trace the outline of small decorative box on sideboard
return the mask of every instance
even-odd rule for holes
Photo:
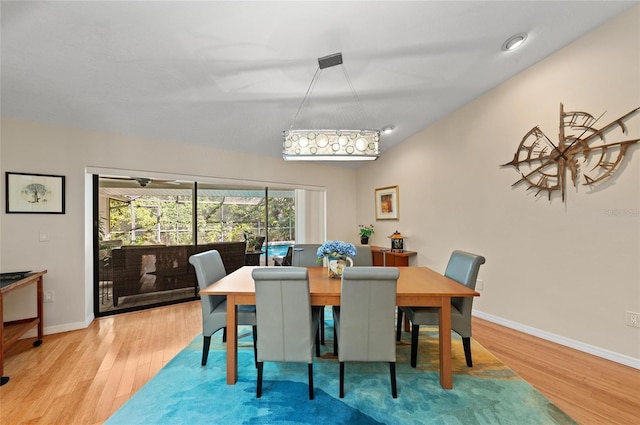
[[[386,248],[376,246],[372,246],[372,255],[373,265],[376,266],[405,267],[409,266],[409,258],[418,254],[417,252],[405,250],[393,250]]]

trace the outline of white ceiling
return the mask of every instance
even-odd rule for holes
[[[342,51],[345,66],[363,108],[359,113],[340,67],[326,68],[296,126],[346,126],[339,122],[345,115],[351,126],[380,128],[391,124],[397,129],[380,141],[383,152],[569,43],[640,2],[590,1],[374,1],[340,2],[156,1],[16,2],[3,0],[0,5],[1,23],[1,114],[6,116],[129,135],[181,142],[281,157],[282,129],[288,129],[318,66],[316,58]],[[501,52],[502,43],[511,35],[521,32],[529,33],[526,44],[517,52]]]

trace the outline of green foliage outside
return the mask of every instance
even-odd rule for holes
[[[121,239],[124,245],[158,244],[173,245],[193,244],[193,205],[191,196],[143,196],[129,202],[110,199],[110,239]],[[243,241],[246,232],[256,236],[266,236],[265,208],[265,198],[256,198],[242,197],[242,191],[238,191],[238,196],[197,197],[197,220],[196,224],[198,244],[228,241]],[[278,198],[269,198],[269,241],[295,241],[295,208],[293,196]]]

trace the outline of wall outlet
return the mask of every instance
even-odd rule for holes
[[[483,291],[484,289],[484,281],[479,279],[476,281],[476,285],[475,289],[478,291]]]
[[[640,313],[628,311],[626,311],[626,324],[627,326],[636,327],[640,328]]]
[[[50,303],[54,302],[54,291],[50,290],[51,291],[44,291],[44,298],[43,302],[46,303]]]

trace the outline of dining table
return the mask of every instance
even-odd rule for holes
[[[427,267],[398,267],[399,273],[396,295],[396,306],[435,307],[439,308],[439,375],[441,388],[452,389],[451,336],[451,298],[480,296],[479,293]],[[231,385],[236,384],[238,375],[237,364],[238,349],[237,344],[237,310],[239,305],[255,305],[255,285],[252,275],[253,268],[265,266],[243,266],[200,291],[200,296],[217,295],[227,296],[227,321],[226,384]],[[329,277],[327,267],[307,267],[308,271],[311,304],[315,306],[340,305],[341,279]]]

